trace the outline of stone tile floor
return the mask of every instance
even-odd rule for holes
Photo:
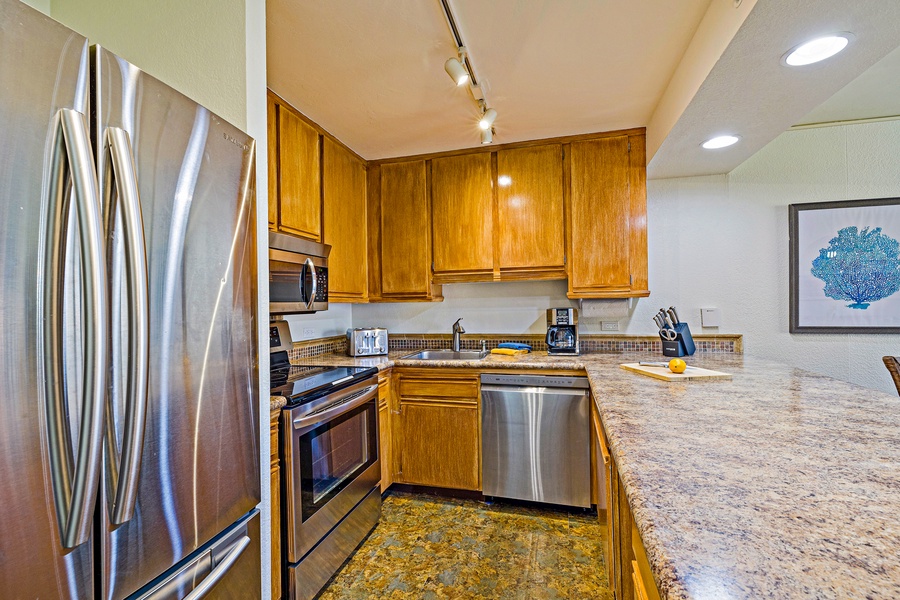
[[[388,598],[416,599],[477,598],[529,600],[567,598],[612,600],[603,565],[601,532],[594,513],[528,507],[392,492],[385,497],[380,523],[320,596],[320,600]]]

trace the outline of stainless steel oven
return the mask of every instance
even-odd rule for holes
[[[377,375],[374,369],[360,369],[346,376],[332,368],[322,372],[313,372],[294,383],[308,391],[290,400],[291,404],[283,410],[281,423],[282,441],[281,453],[284,467],[283,509],[285,530],[286,580],[289,597],[297,599],[313,598],[375,525],[380,515],[381,499],[378,487],[380,476],[378,445]],[[332,382],[320,385],[316,378]]]
[[[270,303],[269,312],[274,315],[318,312],[328,308],[328,265],[327,260],[331,246],[280,233],[269,232],[269,263],[270,277],[269,289]]]

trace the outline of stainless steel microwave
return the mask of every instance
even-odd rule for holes
[[[328,256],[331,250],[331,246],[314,242],[282,233],[269,232],[269,314],[284,314],[313,313],[328,309]]]

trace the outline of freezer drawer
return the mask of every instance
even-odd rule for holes
[[[574,377],[496,375],[486,374],[481,377],[483,491],[484,495],[571,506],[590,507],[589,391],[586,378]]]
[[[179,600],[183,598],[215,600],[248,600],[261,597],[260,511],[256,510],[228,530],[194,553],[145,589],[130,597],[134,600]]]

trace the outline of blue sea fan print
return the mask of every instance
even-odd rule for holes
[[[889,296],[900,290],[900,243],[896,240],[882,233],[882,227],[871,229],[867,227],[860,231],[854,226],[839,229],[837,237],[831,239],[827,248],[820,249],[818,257],[812,261],[812,275],[825,282],[824,292],[826,296],[837,300],[852,301],[848,308],[866,310],[871,303]]]

